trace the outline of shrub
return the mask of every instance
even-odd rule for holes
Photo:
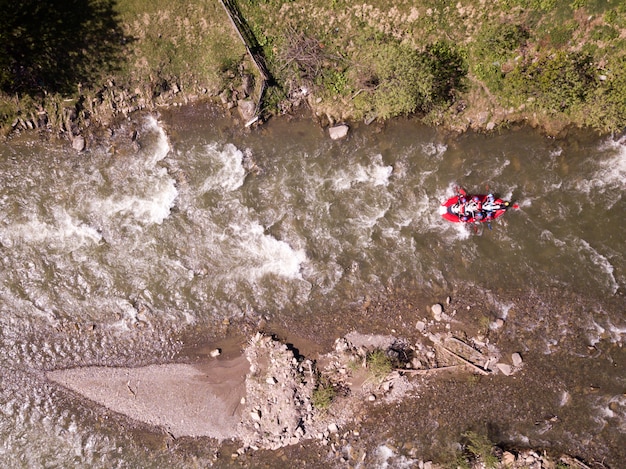
[[[558,51],[552,54],[543,56],[533,62],[519,64],[507,77],[508,87],[511,96],[516,95],[524,99],[531,97],[537,100],[537,106],[556,112],[566,112],[579,105],[584,103],[589,92],[595,87],[595,73],[591,57],[583,53]]]
[[[464,444],[466,449],[474,458],[482,461],[487,468],[494,468],[498,463],[498,459],[492,452],[493,444],[488,437],[485,436],[472,431],[468,431],[462,434],[465,440]]]
[[[613,57],[609,62],[605,76],[606,81],[600,81],[597,87],[593,90],[593,94],[589,101],[588,112],[585,113],[585,123],[603,132],[611,132],[623,130],[626,125],[626,57]]]
[[[438,103],[448,103],[454,100],[455,92],[466,90],[466,85],[465,81],[468,71],[467,58],[467,54],[465,50],[460,50],[450,43],[443,41],[438,42],[428,45],[425,52],[429,67],[433,75],[432,101]]]
[[[312,396],[312,405],[321,410],[327,409],[331,404],[335,397],[337,393],[335,388],[329,380],[321,380],[313,391]]]
[[[393,360],[381,349],[377,349],[368,353],[366,357],[366,365],[370,378],[377,382],[381,382],[393,369]]]
[[[473,66],[472,70],[476,76],[484,82],[489,89],[495,92],[500,91],[503,85],[504,74],[502,67],[507,61],[513,58],[516,53],[526,42],[529,36],[528,32],[522,25],[509,23],[492,24],[486,23],[479,34],[476,42],[473,47]]]

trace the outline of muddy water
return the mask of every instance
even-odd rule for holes
[[[626,146],[623,140],[573,132],[563,140],[547,139],[531,129],[516,129],[492,136],[470,134],[454,137],[401,120],[383,127],[355,127],[346,141],[334,142],[310,120],[276,121],[246,133],[207,109],[189,109],[159,117],[145,116],[118,129],[113,139],[85,155],[70,154],[65,148],[22,137],[0,147],[0,362],[3,386],[0,392],[0,460],[9,465],[151,466],[163,457],[176,466],[186,466],[190,454],[158,448],[151,455],[112,417],[70,397],[41,378],[42,370],[87,365],[132,365],[176,360],[184,347],[180,337],[200,331],[224,332],[227,323],[267,321],[324,340],[347,328],[414,327],[419,301],[436,301],[451,293],[459,307],[473,306],[462,320],[489,333],[490,320],[503,318],[508,326],[491,340],[525,355],[525,373],[512,382],[496,378],[458,387],[425,382],[423,395],[447,404],[422,408],[414,401],[380,416],[394,431],[372,437],[379,446],[390,438],[399,452],[409,440],[424,453],[464,430],[460,425],[487,427],[495,439],[513,444],[560,448],[619,467],[626,430],[624,355],[626,263],[624,237]],[[438,214],[438,204],[453,194],[456,184],[474,192],[488,189],[521,205],[488,228],[473,230],[444,221]],[[489,403],[481,406],[447,405],[474,399]],[[410,419],[416,408],[429,418]],[[394,317],[403,304],[402,319]]]

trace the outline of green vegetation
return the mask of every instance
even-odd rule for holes
[[[366,367],[369,377],[375,382],[381,382],[392,372],[394,365],[392,359],[386,354],[384,350],[378,349],[368,353],[366,357]]]
[[[321,380],[317,385],[313,391],[312,396],[312,402],[313,406],[320,410],[324,410],[329,408],[337,394],[335,387],[329,380]]]
[[[463,432],[464,445],[471,458],[482,461],[487,468],[492,468],[496,467],[499,461],[492,451],[494,445],[489,438],[485,436],[472,431]]]
[[[386,2],[373,0],[357,4],[343,0],[239,0],[235,2],[262,51],[274,80],[264,99],[264,113],[273,114],[287,112],[306,88],[313,111],[329,120],[387,118],[411,114],[428,122],[463,128],[474,115],[486,112],[503,120],[522,120],[529,116],[591,127],[606,133],[626,127],[626,5],[602,0],[510,0],[482,3],[477,0],[462,0],[453,4],[436,0]],[[105,123],[117,115],[161,104],[187,101],[196,96],[216,97],[224,90],[231,92],[241,86],[245,75],[257,73],[219,0],[191,0],[185,3],[160,0],[53,0],[47,3],[27,1],[9,7],[8,0],[0,0],[6,3],[0,29],[0,122],[6,132],[17,119],[36,127],[41,123],[68,131],[67,115],[77,114],[78,125],[89,120]]]

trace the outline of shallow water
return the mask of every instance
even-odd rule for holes
[[[91,412],[81,405],[68,404],[62,393],[41,379],[41,370],[86,365],[127,365],[171,361],[180,350],[179,333],[246,316],[262,316],[282,322],[328,320],[329,316],[365,302],[368,292],[382,292],[391,285],[411,285],[424,292],[445,292],[462,283],[489,297],[504,320],[513,306],[496,293],[506,289],[527,290],[549,303],[559,291],[584,299],[594,309],[566,308],[544,325],[518,317],[516,324],[540,354],[560,353],[573,358],[563,365],[563,372],[576,374],[577,352],[558,345],[576,339],[586,346],[622,347],[626,330],[623,295],[626,282],[624,227],[626,171],[626,141],[579,132],[558,141],[526,128],[491,136],[468,134],[455,138],[401,119],[381,128],[355,127],[346,141],[332,142],[317,125],[307,120],[277,120],[246,133],[210,111],[195,108],[160,117],[145,116],[119,130],[112,143],[79,156],[62,147],[21,138],[0,146],[0,361],[4,386],[0,393],[0,460],[6,465],[121,466],[157,463],[117,427],[108,424],[98,427]],[[457,184],[472,192],[490,190],[521,205],[487,228],[476,231],[442,220],[437,206],[453,194]],[[586,408],[596,406],[598,425],[609,425],[622,437],[626,432],[623,361],[614,366],[601,359],[581,375],[581,389],[595,376],[605,386],[586,400]],[[137,142],[127,137],[137,129]]]

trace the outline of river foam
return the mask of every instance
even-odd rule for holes
[[[25,223],[13,223],[5,227],[0,227],[0,244],[7,247],[14,247],[19,243],[32,244],[47,244],[51,249],[73,250],[88,244],[99,243],[103,236],[94,228],[72,217],[63,207],[54,207],[52,221],[42,221],[38,215],[31,214]]]

